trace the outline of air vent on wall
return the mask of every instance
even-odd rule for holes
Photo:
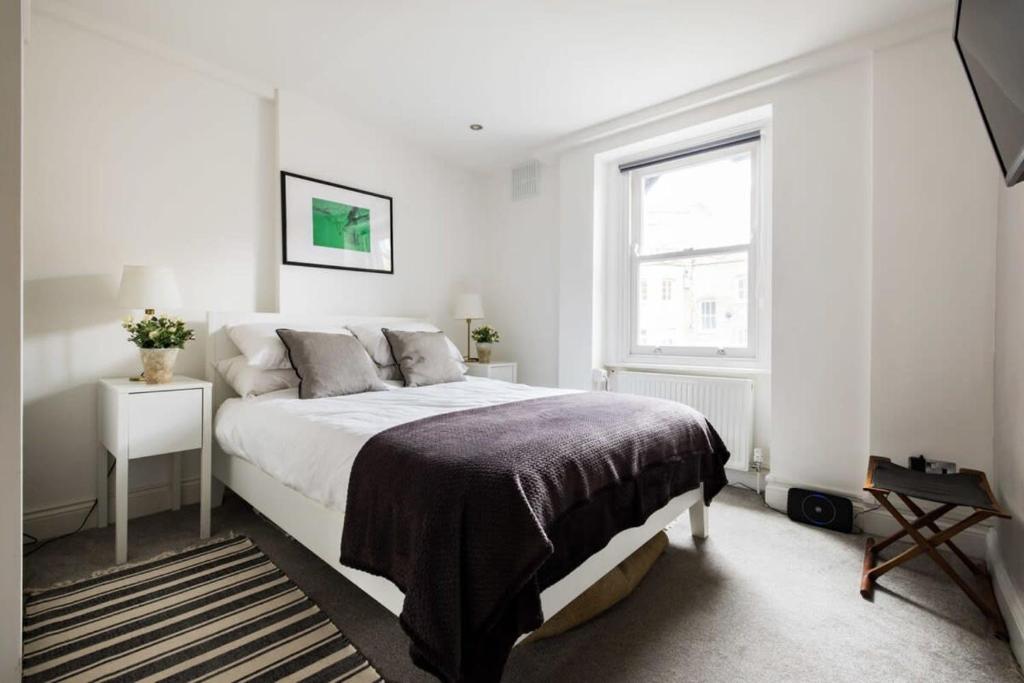
[[[540,164],[536,161],[531,161],[512,168],[511,176],[511,197],[513,201],[517,201],[535,196],[539,193],[539,186]]]

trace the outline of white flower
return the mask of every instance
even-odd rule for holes
[[[159,331],[155,330],[149,333],[149,339],[154,340],[156,340],[158,336],[158,332]]]

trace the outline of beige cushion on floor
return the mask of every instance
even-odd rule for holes
[[[605,575],[568,605],[549,619],[539,628],[529,635],[527,642],[543,639],[563,633],[596,617],[629,595],[641,582],[668,544],[666,532],[661,531]]]

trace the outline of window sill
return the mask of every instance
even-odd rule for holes
[[[771,374],[770,369],[760,367],[737,365],[716,365],[688,364],[684,362],[672,363],[656,363],[628,362],[606,363],[605,367],[610,370],[627,370],[645,372],[660,372],[674,374],[728,376],[740,376],[744,377],[757,376],[767,376]]]

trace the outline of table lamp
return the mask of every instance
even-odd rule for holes
[[[155,317],[157,308],[178,308],[181,304],[180,293],[174,271],[170,267],[154,266],[124,265],[117,299],[118,307],[133,310],[143,309],[146,317]],[[142,381],[143,373],[138,376],[129,378],[133,381]]]
[[[154,266],[124,265],[117,300],[119,307],[134,310],[143,309],[146,316],[154,316],[157,308],[178,308],[181,304],[180,293],[174,271],[170,267]]]
[[[465,361],[473,360],[470,355],[470,345],[471,341],[470,334],[471,321],[475,319],[481,319],[485,317],[480,294],[474,293],[461,293],[455,299],[453,310],[453,317],[457,319],[465,319],[467,327],[467,337]]]

